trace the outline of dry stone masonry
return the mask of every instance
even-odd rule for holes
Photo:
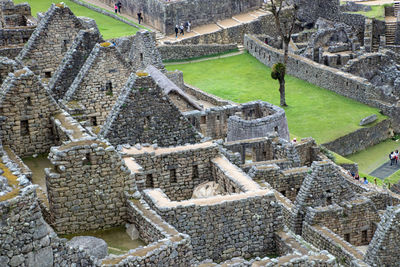
[[[168,72],[160,58],[175,58],[180,49],[190,58],[232,48],[232,43],[243,43],[249,52],[269,67],[282,58],[280,42],[276,37],[272,16],[269,12],[254,21],[189,38],[181,43],[207,43],[196,46],[169,45],[157,50],[155,33],[145,31],[109,42],[103,40],[93,20],[76,17],[65,4],[53,4],[46,13],[16,60],[0,58],[0,218],[0,266],[305,266],[389,266],[396,266],[400,260],[399,246],[400,196],[391,191],[357,181],[325,156],[312,138],[290,142],[285,110],[262,101],[239,104],[217,98],[185,83],[181,71]],[[342,13],[336,1],[300,1],[299,19],[289,57],[288,72],[325,88],[379,108],[391,118],[333,141],[330,148],[346,153],[354,152],[388,136],[390,131],[399,127],[396,84],[396,55],[388,51],[363,55],[366,42],[372,51],[383,31],[379,22],[365,23],[363,15]],[[191,20],[195,26],[260,7],[262,1],[169,1],[141,0],[135,3],[122,0],[123,7],[129,12],[143,11],[146,20],[166,32],[179,20]],[[89,236],[86,231],[111,230],[115,227],[125,227],[142,245],[114,254],[119,245]],[[2,26],[23,25],[31,12],[26,4],[14,6],[11,1],[0,1]],[[44,154],[50,159],[39,182],[37,169],[30,170],[20,157]],[[218,188],[209,194],[192,194],[207,187]],[[69,242],[58,234],[79,235]],[[259,34],[242,37],[247,32]],[[349,140],[358,145],[348,147]],[[303,31],[316,25],[320,28]],[[350,74],[338,69],[343,66]],[[346,26],[353,19],[353,27]]]

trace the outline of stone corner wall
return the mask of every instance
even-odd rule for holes
[[[50,207],[50,211],[54,219],[53,225],[57,232],[66,234],[71,233],[108,228],[124,224],[126,217],[126,205],[125,192],[136,192],[133,175],[126,167],[120,156],[113,147],[102,141],[92,140],[82,140],[84,141],[71,142],[59,147],[52,147],[49,156],[50,160],[54,166],[53,170],[47,169],[46,174],[46,183],[48,194]],[[104,185],[100,188],[98,184]]]

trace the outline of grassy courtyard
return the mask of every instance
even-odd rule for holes
[[[104,39],[117,38],[119,37],[132,35],[136,33],[138,29],[131,26],[122,22],[112,18],[91,10],[87,8],[74,3],[68,0],[62,0],[72,11],[76,16],[83,16],[91,18],[95,20],[102,35]],[[56,3],[59,1],[49,0],[14,0],[15,4],[27,2],[31,5],[32,13],[33,16],[36,16],[37,12],[45,12],[48,10],[52,3]]]
[[[333,92],[320,88],[302,80],[287,75],[286,86],[286,96],[289,107],[285,108],[290,132],[294,135],[301,137],[307,137],[311,136],[319,143],[324,143],[335,139],[360,128],[358,124],[361,119],[372,114],[377,114],[380,121],[385,117],[376,109],[339,95]],[[261,99],[279,106],[279,98],[278,83],[270,77],[271,70],[249,54],[245,53],[240,55],[224,58],[187,64],[179,64],[166,66],[168,70],[183,70],[185,82],[220,97],[240,103]]]

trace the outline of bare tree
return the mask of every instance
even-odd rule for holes
[[[270,0],[270,10],[274,16],[276,29],[281,39],[283,44],[284,56],[284,62],[275,64],[271,75],[273,79],[278,79],[280,86],[279,90],[280,94],[280,106],[287,106],[285,96],[285,81],[286,67],[288,60],[288,55],[289,45],[296,21],[297,7],[294,3],[293,5],[290,0]]]

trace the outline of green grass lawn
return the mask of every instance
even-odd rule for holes
[[[119,37],[132,35],[136,33],[138,29],[122,22],[107,16],[91,10],[87,8],[74,3],[68,0],[62,0],[71,10],[76,16],[83,16],[91,18],[95,20],[102,35],[104,39],[117,38]],[[59,1],[49,0],[14,0],[14,4],[28,2],[31,6],[32,11],[32,15],[36,16],[37,12],[46,12],[50,7],[52,3],[56,3]]]
[[[400,143],[389,139],[377,145],[370,147],[365,150],[356,153],[351,155],[347,156],[347,158],[357,163],[361,172],[370,173],[376,169],[384,163],[389,160],[388,156],[390,152],[400,148]]]
[[[371,10],[369,11],[365,11],[349,12],[347,13],[361,14],[369,18],[374,18],[380,20],[384,20],[385,18],[385,11],[384,9],[385,5],[373,5],[375,6],[371,6]],[[386,4],[389,5],[393,5],[391,4]]]
[[[301,137],[312,137],[319,143],[327,142],[349,133],[359,128],[358,124],[361,119],[372,114],[377,114],[380,121],[385,117],[376,109],[339,95],[333,92],[320,88],[302,80],[287,75],[286,84],[286,96],[289,107],[285,108],[290,132],[294,135]],[[219,59],[187,64],[167,65],[167,69],[172,70],[178,69],[183,71],[185,82],[220,97],[240,103],[261,99],[279,106],[279,99],[278,82],[272,79],[270,75],[271,70],[248,53]]]

